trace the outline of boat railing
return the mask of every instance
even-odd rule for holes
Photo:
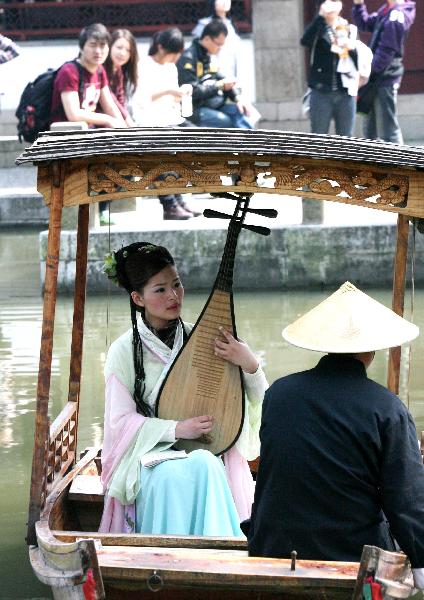
[[[49,435],[45,477],[45,497],[48,495],[58,481],[60,481],[70,468],[75,462],[76,454],[77,402],[67,402],[67,403],[50,427]]]

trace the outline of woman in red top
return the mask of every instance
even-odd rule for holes
[[[117,29],[112,33],[109,54],[104,64],[109,82],[109,86],[115,98],[116,103],[120,109],[123,117],[129,127],[136,125],[128,112],[127,103],[137,86],[138,73],[137,69],[138,61],[138,53],[136,41],[134,37],[130,31],[126,29]]]

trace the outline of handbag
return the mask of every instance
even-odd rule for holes
[[[376,96],[378,87],[378,79],[372,78],[363,86],[358,90],[356,110],[358,114],[359,113],[367,115],[370,111],[373,106],[374,100]]]

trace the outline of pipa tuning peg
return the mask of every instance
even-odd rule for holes
[[[279,215],[278,214],[277,210],[273,209],[263,209],[249,208],[248,207],[247,212],[252,213],[269,218],[275,218]]]
[[[240,226],[245,229],[249,230],[258,234],[267,236],[270,235],[271,231],[269,228],[260,226],[244,224]]]
[[[210,209],[205,209],[202,215],[208,218],[230,219],[232,219],[231,215]]]

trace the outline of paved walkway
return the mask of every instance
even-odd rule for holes
[[[228,222],[224,220],[206,218],[202,216],[182,221],[164,221],[162,217],[162,207],[157,198],[138,198],[136,211],[121,213],[113,213],[113,219],[116,225],[111,226],[111,231],[132,231],[137,230],[144,231],[202,229],[216,229],[227,228]],[[299,197],[259,193],[252,198],[250,206],[254,208],[275,208],[278,212],[278,217],[274,219],[269,219],[255,215],[249,215],[245,222],[251,224],[262,225],[273,228],[301,224],[302,220],[302,201]],[[396,214],[383,211],[325,201],[324,206],[324,224],[336,226],[396,223]],[[186,194],[186,203],[200,210],[209,208],[229,214],[233,206],[230,200],[226,199],[213,198],[207,194],[197,195]],[[101,229],[107,231],[109,227],[101,227]]]

